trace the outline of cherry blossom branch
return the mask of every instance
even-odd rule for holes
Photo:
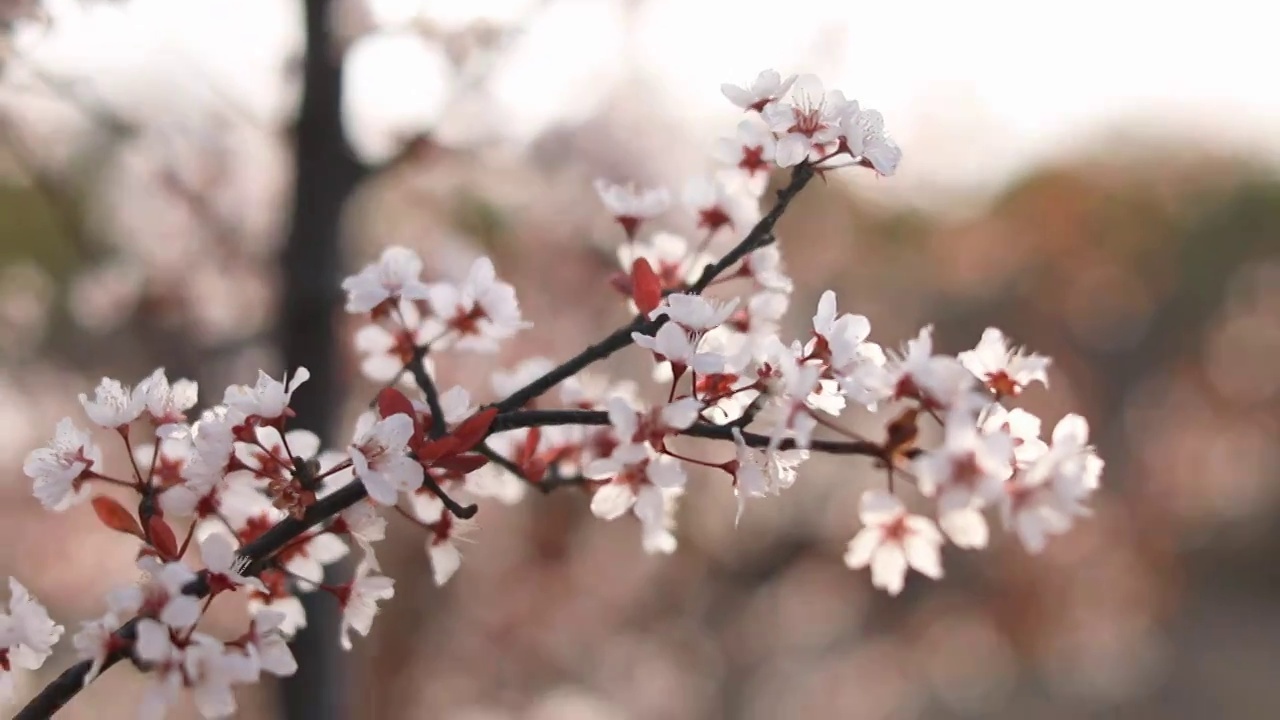
[[[526,428],[571,425],[596,426],[608,426],[610,422],[607,412],[588,410],[520,410],[500,415],[494,421],[491,431],[496,432]],[[849,440],[839,441],[814,439],[808,449],[829,454],[842,455],[859,455],[877,458],[883,457],[885,451],[879,444],[864,440]],[[686,429],[672,434],[705,439],[733,441],[735,426],[699,422]],[[757,448],[768,447],[772,439],[766,435],[742,431],[741,436],[747,446]],[[778,445],[777,450],[789,450],[797,447],[793,439],[787,437]]]
[[[354,481],[310,505],[302,519],[286,517],[239,550],[240,563],[248,563],[242,573],[247,576],[257,576],[265,567],[271,557],[313,527],[335,516],[368,496],[365,486],[358,481]],[[51,717],[85,687],[85,680],[93,663],[87,660],[71,666],[43,689],[14,716],[14,720],[40,720]],[[138,617],[126,623],[116,631],[116,636],[125,641],[120,648],[109,654],[102,666],[102,672],[129,656],[132,636]],[[203,598],[211,592],[204,572],[182,589],[185,594]]]
[[[444,411],[441,405],[438,388],[426,369],[423,361],[429,351],[429,347],[423,346],[414,347],[413,355],[407,369],[411,372],[417,386],[422,390],[431,413],[432,421],[431,425],[427,430],[428,435],[433,439],[442,437],[447,431]]]
[[[602,360],[632,344],[632,333],[650,335],[666,322],[665,316],[651,320],[640,314],[634,320],[560,365],[494,405],[501,414],[520,408],[595,362]],[[773,240],[773,229],[792,201],[812,178],[816,171],[806,163],[794,167],[789,184],[778,191],[776,204],[756,224],[739,243],[718,262],[705,267],[699,279],[688,290],[688,294],[700,294],[720,275],[754,250],[763,247]]]
[[[139,563],[154,579],[77,634],[76,646],[85,658],[44,689],[17,717],[48,718],[101,670],[129,657],[167,693],[174,684],[193,689],[205,717],[224,716],[230,686],[267,673],[284,677],[297,671],[297,661],[285,644],[287,614],[265,607],[313,587],[289,588],[289,578],[306,580],[349,549],[336,536],[347,535],[366,555],[349,583],[322,588],[343,605],[342,647],[351,649],[350,631],[367,636],[379,601],[394,595],[393,579],[382,575],[371,544],[387,535],[379,509],[394,508],[428,531],[426,549],[436,584],[445,584],[461,564],[458,547],[477,505],[460,506],[444,491],[459,487],[509,503],[525,490],[507,472],[543,491],[580,485],[595,516],[608,522],[629,515],[640,521],[645,552],[669,554],[677,549],[675,510],[688,480],[684,464],[713,468],[731,474],[740,517],[748,500],[777,495],[795,482],[797,467],[814,452],[869,458],[888,475],[888,488],[863,491],[858,514],[863,527],[848,544],[843,562],[854,570],[870,568],[872,585],[897,596],[909,571],[941,579],[943,545],[975,550],[989,543],[985,509],[999,507],[1002,523],[1033,553],[1088,513],[1084,501],[1097,489],[1104,464],[1088,441],[1088,423],[1073,413],[1060,420],[1046,443],[1037,416],[1001,403],[1032,383],[1047,383],[1049,359],[1010,345],[1000,330],[989,327],[976,348],[953,355],[935,352],[930,325],[896,351],[871,342],[868,318],[838,310],[834,291],[822,293],[809,335],[787,342],[778,335],[793,284],[782,269],[773,229],[791,202],[829,160],[845,155],[883,175],[894,172],[901,152],[884,133],[882,116],[823,90],[819,80],[764,71],[749,88],[722,87],[734,105],[760,114],[768,128],[739,127],[737,169],[753,181],[775,164],[792,171],[774,206],[717,262],[673,235],[637,242],[638,225],[663,213],[670,200],[663,187],[644,191],[597,181],[597,191],[632,243],[618,252],[625,272],[613,279],[640,314],[557,367],[540,357],[494,379],[496,386],[521,388],[471,414],[465,387],[442,393],[423,360],[434,344],[487,353],[525,327],[514,288],[498,280],[490,258],[477,258],[463,283],[422,281],[423,259],[405,247],[389,247],[378,261],[342,281],[348,312],[369,318],[357,344],[372,355],[364,373],[377,382],[402,365],[405,342],[417,345],[395,379],[410,372],[422,396],[411,398],[388,384],[357,422],[354,439],[322,473],[319,437],[297,456],[285,435],[293,392],[308,375],[304,367],[279,382],[260,372],[257,384],[228,386],[224,404],[184,423],[197,398],[194,382],[171,386],[160,368],[133,390],[108,377],[81,403],[95,425],[125,433],[145,413],[161,438],[174,426],[196,442],[195,452],[153,461],[145,482],[135,460],[135,486],[144,496],[138,518],[106,495],[91,498],[103,524],[147,542]],[[55,512],[88,498],[82,484],[100,478],[101,450],[66,417],[48,447],[34,450],[23,465],[38,500]],[[660,406],[643,402],[635,388],[578,372],[633,344],[647,350],[671,383]],[[0,623],[0,668],[10,647],[47,656],[63,630],[11,580],[15,622]],[[709,237],[744,215],[739,190],[758,203],[761,185],[717,181],[688,186],[684,199]],[[248,633],[230,642],[194,633],[205,599],[245,584],[258,608]],[[202,572],[186,567],[171,528],[158,513],[161,491],[178,516],[224,522],[240,549],[220,533],[201,541]],[[897,409],[876,443],[829,420],[843,409]],[[664,439],[686,437],[732,442],[733,457],[715,463],[669,448]],[[937,504],[937,519],[911,513],[893,490],[897,471]],[[755,290],[748,301],[714,302],[699,296],[715,283],[749,277]],[[532,403],[569,378],[564,409],[532,409]],[[231,476],[246,471],[268,484],[264,491],[241,497]],[[942,426],[941,440],[921,448],[918,416],[930,416]],[[318,480],[351,470],[351,482],[317,500]],[[312,540],[336,540],[295,568],[285,565]],[[746,430],[766,405],[777,414],[769,434]],[[225,507],[235,507],[250,520],[229,521]],[[707,418],[709,411],[737,418],[721,425]],[[691,394],[676,396],[681,378],[690,379]],[[498,477],[472,475],[491,462]],[[813,439],[814,430],[835,432],[833,439]]]

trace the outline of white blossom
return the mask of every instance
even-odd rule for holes
[[[230,385],[224,394],[223,404],[244,415],[260,418],[264,422],[269,423],[283,418],[287,411],[292,395],[300,385],[310,377],[309,371],[304,367],[298,367],[291,379],[286,374],[279,382],[260,370],[257,382],[253,387],[242,385]]]
[[[422,261],[415,251],[402,247],[393,246],[384,250],[377,262],[369,264],[357,274],[346,278],[342,283],[342,289],[347,293],[346,312],[356,314],[367,313],[391,299],[424,300],[428,298],[428,287],[421,279]]]
[[[60,512],[89,498],[89,493],[83,482],[91,471],[102,464],[101,450],[92,442],[89,433],[75,426],[70,418],[63,418],[56,426],[54,438],[47,447],[34,450],[26,457],[23,466],[23,473],[33,480],[33,493],[46,509]]]
[[[796,80],[795,74],[783,78],[776,70],[767,69],[760,72],[756,78],[745,87],[727,83],[721,85],[721,91],[733,104],[745,110],[762,110],[767,104],[780,98],[788,91]]]
[[[343,608],[340,639],[342,647],[346,650],[353,648],[349,632],[354,631],[362,636],[367,636],[378,609],[377,605],[378,601],[389,599],[394,596],[394,579],[377,574],[378,568],[367,557],[358,564],[354,579],[344,587],[340,598]]]
[[[957,356],[960,363],[996,394],[1002,396],[1016,396],[1031,383],[1038,381],[1048,387],[1047,370],[1050,364],[1049,358],[1036,354],[1028,354],[1021,348],[1010,348],[1006,336],[998,328],[986,328],[977,346],[972,350],[962,352]]]
[[[943,538],[932,520],[922,516],[908,514],[902,503],[896,496],[881,490],[868,490],[861,496],[860,517],[864,526],[848,545],[844,560],[851,569],[871,568],[873,586],[883,589],[891,595],[897,596],[904,587],[906,574],[909,568],[935,580],[943,576],[940,554]]]
[[[407,444],[414,431],[413,419],[402,413],[379,420],[373,413],[365,413],[358,420],[353,443],[349,449],[356,475],[368,490],[370,498],[383,505],[394,505],[400,492],[412,492],[422,485],[424,475],[422,466],[407,455]]]
[[[79,399],[91,421],[95,424],[108,429],[119,429],[127,426],[139,417],[145,408],[147,399],[143,388],[130,389],[114,379],[103,377],[94,392],[94,397],[91,401],[88,396],[83,393],[79,395]]]
[[[165,374],[164,368],[158,368],[138,385],[137,391],[144,398],[145,410],[157,427],[156,432],[157,437],[168,437],[185,434],[188,429],[183,423],[186,419],[185,412],[196,404],[198,397],[198,384],[192,380],[182,379],[171,384]]]
[[[52,652],[52,648],[62,636],[64,629],[50,618],[46,609],[17,579],[9,577],[9,593],[8,612],[0,612],[0,689],[10,681],[8,675],[12,666],[28,670],[39,669]],[[8,699],[0,695],[0,700]]]

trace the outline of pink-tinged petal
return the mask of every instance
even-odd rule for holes
[[[1055,427],[1052,436],[1052,441],[1055,446],[1082,447],[1088,444],[1089,430],[1087,420],[1080,415],[1072,413],[1063,417]]]
[[[606,520],[613,520],[623,515],[632,507],[636,500],[635,492],[628,486],[620,483],[610,483],[598,489],[591,499],[591,511],[596,517]]]
[[[907,559],[901,546],[895,543],[887,543],[881,545],[873,555],[871,562],[872,584],[876,587],[883,589],[893,596],[898,595],[904,587],[907,568]]]
[[[939,522],[942,529],[956,546],[967,549],[980,549],[986,547],[989,542],[989,528],[985,518],[980,511],[972,509],[961,509],[941,514]]]
[[[884,532],[879,527],[866,527],[861,530],[848,544],[844,559],[845,564],[850,568],[855,570],[863,568],[869,564],[875,552],[885,540]]]
[[[903,539],[902,547],[904,555],[910,567],[928,577],[939,580],[943,574],[940,553],[940,549],[938,545],[920,536],[909,534]]]
[[[428,548],[428,553],[431,563],[434,581],[437,586],[443,586],[456,572],[459,568],[461,563],[461,555],[457,548],[450,542],[431,544]]]
[[[809,153],[811,145],[807,138],[798,134],[789,134],[778,141],[775,153],[775,159],[778,165],[783,168],[792,167],[805,160]]]

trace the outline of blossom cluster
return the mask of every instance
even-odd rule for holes
[[[383,386],[370,410],[358,418],[346,447],[325,449],[316,434],[290,427],[292,396],[309,377],[304,367],[279,380],[261,371],[255,384],[227,387],[220,403],[195,413],[199,390],[191,381],[170,382],[161,368],[132,387],[106,377],[81,403],[92,426],[121,442],[129,462],[123,474],[107,467],[91,432],[64,418],[47,447],[32,451],[23,467],[41,504],[57,513],[88,502],[104,526],[140,540],[137,562],[149,580],[108,594],[104,615],[84,623],[73,641],[84,666],[84,682],[123,657],[153,676],[143,716],[160,717],[182,688],[190,689],[204,717],[222,717],[235,711],[234,686],[296,670],[286,640],[308,621],[298,594],[324,591],[344,608],[337,642],[350,649],[350,634],[368,635],[379,603],[394,596],[394,580],[382,574],[374,551],[393,516],[418,526],[435,582],[444,584],[459,570],[477,501],[520,502],[531,489],[575,488],[595,516],[608,522],[631,517],[647,553],[676,552],[678,504],[693,474],[722,479],[740,520],[749,503],[789,490],[814,452],[862,456],[883,473],[885,482],[863,492],[844,560],[853,569],[870,568],[871,584],[896,596],[910,571],[940,579],[944,545],[972,551],[990,544],[990,515],[1034,554],[1088,513],[1085,501],[1099,486],[1103,464],[1090,445],[1085,419],[1067,414],[1043,440],[1040,418],[1013,404],[1030,385],[1048,385],[1049,359],[1016,346],[993,327],[969,350],[950,355],[935,350],[931,325],[897,349],[872,342],[869,318],[840,310],[835,291],[821,293],[808,330],[787,342],[781,334],[795,284],[786,273],[773,225],[811,176],[840,167],[861,166],[889,176],[901,154],[884,132],[882,117],[808,76],[786,78],[767,70],[745,88],[726,85],[723,93],[752,117],[720,148],[723,168],[686,186],[683,198],[697,241],[649,227],[671,207],[668,190],[597,181],[599,198],[624,232],[611,282],[633,320],[615,334],[562,363],[535,357],[493,374],[480,404],[466,388],[440,385],[431,352],[489,353],[527,327],[515,291],[482,256],[459,282],[424,278],[424,260],[408,248],[392,247],[343,283],[347,311],[365,321],[354,336],[363,375]],[[14,580],[9,615],[0,615],[0,683],[11,666],[38,667],[63,631]],[[241,637],[221,640],[197,628],[214,597],[241,595],[253,618]],[[650,394],[643,384],[592,373],[587,366],[631,345],[651,359]],[[766,213],[760,209],[768,174],[776,168],[791,168],[791,181]],[[349,582],[326,585],[324,568],[357,549],[361,558]],[[854,414],[881,422],[871,435],[849,428]],[[116,499],[125,492],[135,496],[135,511]]]

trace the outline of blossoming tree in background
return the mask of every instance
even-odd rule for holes
[[[884,132],[880,114],[823,87],[818,78],[764,71],[748,87],[723,86],[724,95],[751,116],[716,149],[724,167],[711,178],[689,183],[682,200],[703,235],[691,241],[650,227],[672,204],[668,191],[597,182],[601,200],[623,230],[619,271],[612,279],[634,319],[568,360],[532,358],[492,378],[492,388],[450,387],[431,362],[432,353],[488,353],[535,325],[524,318],[513,287],[499,280],[491,260],[481,257],[458,282],[425,282],[421,257],[397,246],[343,283],[349,312],[368,321],[354,336],[365,376],[384,384],[344,448],[323,449],[314,434],[291,428],[290,395],[309,376],[303,367],[278,380],[262,372],[254,385],[228,387],[220,404],[196,414],[197,388],[188,381],[169,382],[162,368],[132,387],[107,378],[81,400],[93,433],[70,418],[59,423],[49,446],[31,452],[24,468],[43,507],[60,513],[88,503],[105,526],[137,537],[146,583],[109,593],[102,616],[82,622],[72,641],[82,660],[43,690],[17,717],[47,717],[102,672],[126,658],[152,679],[142,714],[159,718],[181,692],[189,690],[204,717],[226,717],[236,709],[232,687],[296,669],[285,639],[308,623],[298,595],[325,592],[344,609],[339,643],[369,632],[379,604],[394,597],[394,580],[382,574],[374,547],[394,518],[420,527],[435,583],[444,584],[458,571],[480,502],[518,503],[528,490],[576,492],[600,520],[635,522],[645,552],[677,552],[677,505],[695,469],[704,482],[735,494],[739,518],[750,503],[790,489],[813,452],[861,457],[883,471],[884,485],[864,491],[844,561],[890,595],[901,593],[910,572],[942,579],[944,547],[975,551],[988,546],[992,516],[1033,554],[1087,513],[1084,503],[1098,486],[1103,464],[1089,444],[1087,422],[1074,414],[1059,420],[1045,441],[1039,418],[1013,405],[1025,386],[1048,382],[1049,359],[1016,348],[996,329],[987,329],[975,348],[953,355],[935,351],[930,326],[895,351],[874,343],[868,318],[840,310],[834,291],[821,294],[808,334],[784,340],[779,333],[793,284],[785,274],[774,228],[792,201],[816,175],[851,166],[893,175],[901,153]],[[38,668],[65,630],[13,579],[8,613],[0,614],[0,692],[6,691],[11,667]],[[200,630],[201,618],[214,600],[232,595],[247,601],[253,619],[240,637],[217,638]],[[595,374],[591,365],[631,346],[653,360],[652,387]],[[324,584],[324,567],[353,552],[360,556],[356,572],[346,584]],[[759,208],[769,174],[779,166],[791,175],[766,213]],[[97,440],[123,442],[131,462],[107,468]],[[854,433],[847,417],[861,412],[885,420],[878,434]]]

